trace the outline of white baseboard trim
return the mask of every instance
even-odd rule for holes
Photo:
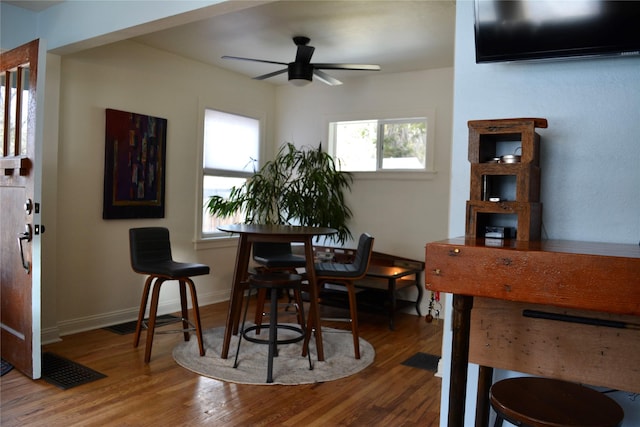
[[[60,332],[58,326],[52,327],[41,330],[41,344],[43,345],[50,344],[62,341],[60,337]]]
[[[437,372],[433,375],[440,378],[443,378],[443,359],[442,356],[439,360],[437,370]]]
[[[57,323],[57,328],[50,328],[52,333],[56,330],[58,334],[49,336],[45,342],[44,335],[42,339],[44,343],[60,341],[60,337],[86,331],[98,329],[130,321],[137,320],[139,306],[131,308],[73,319],[64,320]],[[228,300],[229,296],[229,290],[202,294],[198,294],[198,302],[200,307],[211,304]],[[180,312],[180,300],[177,298],[172,300],[161,302],[158,308],[158,315]]]

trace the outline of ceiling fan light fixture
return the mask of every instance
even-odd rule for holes
[[[288,64],[288,78],[291,83],[296,86],[304,86],[308,84],[312,81],[313,72],[313,68],[312,64],[304,63],[293,62]]]
[[[289,79],[289,82],[293,85],[298,87],[302,87],[307,85],[312,82],[311,81],[309,78],[309,80],[305,79],[301,79],[297,78],[298,79]]]

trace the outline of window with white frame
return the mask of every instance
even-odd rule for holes
[[[213,237],[224,234],[217,230],[217,226],[241,222],[244,218],[242,211],[232,217],[222,218],[211,216],[206,209],[206,205],[210,197],[214,195],[228,197],[232,187],[240,187],[251,177],[258,168],[260,147],[260,123],[259,119],[224,112],[205,108],[204,119],[203,164],[203,187],[202,237]]]
[[[429,159],[428,140],[429,129],[427,117],[415,117],[398,119],[341,121],[333,121],[329,123],[329,136],[330,152],[339,162],[341,170],[353,172],[370,171],[423,171],[428,170],[431,159]]]

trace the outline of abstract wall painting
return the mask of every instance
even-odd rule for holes
[[[105,144],[105,162],[103,219],[160,218],[164,218],[166,147],[166,139],[167,119],[111,109],[106,109]]]

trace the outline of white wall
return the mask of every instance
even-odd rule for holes
[[[457,1],[456,34],[454,117],[449,237],[464,235],[465,203],[469,196],[469,164],[467,160],[468,120],[519,117],[542,117],[548,119],[549,128],[538,130],[542,137],[541,152],[543,223],[545,237],[559,239],[613,242],[638,244],[640,235],[640,57],[528,63],[475,64],[473,29],[473,1]],[[448,408],[448,379],[451,347],[450,318],[446,318],[443,346],[445,371],[442,392],[442,408]],[[476,368],[470,371],[465,425],[472,425],[475,408],[475,394]],[[638,404],[632,411],[627,411],[626,427],[640,425]],[[441,412],[441,425],[446,426],[446,409]],[[629,400],[622,392],[617,398],[629,405]]]
[[[331,87],[317,81],[306,87],[280,86],[277,91],[277,143],[291,142],[299,146],[316,146],[321,142],[327,147],[328,121],[370,118],[388,118],[434,112],[435,122],[429,124],[435,127],[434,149],[436,173],[425,177],[394,179],[382,176],[364,177],[358,173],[346,200],[354,213],[350,228],[355,238],[362,232],[368,232],[375,237],[374,250],[406,257],[423,260],[425,242],[446,238],[447,232],[448,198],[452,114],[453,68],[445,68],[426,71],[385,75],[373,75],[354,79],[343,79],[344,85]],[[428,295],[424,295],[423,310],[426,314]],[[354,241],[348,246],[356,247]]]
[[[201,163],[198,156],[201,141],[199,117],[201,105],[244,113],[249,105],[252,110],[264,113],[267,127],[266,138],[271,142],[274,122],[275,97],[274,86],[126,41],[62,57],[61,73],[57,206],[57,269],[55,283],[43,283],[43,287],[55,286],[57,297],[57,325],[63,335],[79,330],[103,326],[135,318],[144,279],[129,268],[128,229],[132,227],[161,225],[170,228],[174,259],[208,263],[211,267],[211,275],[196,277],[201,305],[228,299],[235,258],[236,242],[232,240],[225,245],[196,250],[194,244],[197,201],[197,185]],[[168,119],[167,140],[166,190],[165,219],[102,220],[104,161],[105,108],[110,108],[162,117]],[[165,285],[161,299],[161,311],[168,312],[177,310],[178,295],[175,286]]]

